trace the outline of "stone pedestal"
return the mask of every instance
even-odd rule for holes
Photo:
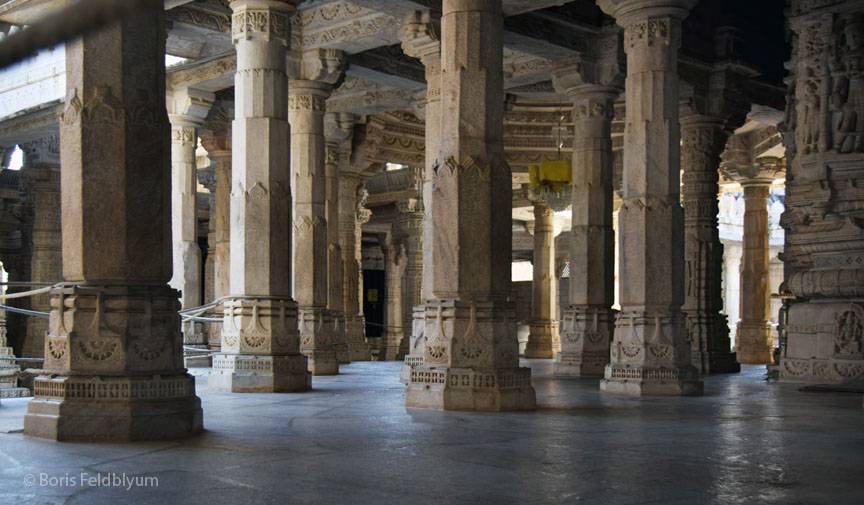
[[[426,302],[424,364],[413,368],[406,390],[406,406],[460,410],[522,410],[535,408],[536,402],[529,369],[519,367],[514,311],[507,299],[511,285],[512,185],[511,172],[503,157],[502,133],[503,127],[502,17],[500,0],[444,0],[441,28],[441,139],[437,168],[433,172],[432,220],[433,228],[433,295],[438,299]]]
[[[221,354],[215,355],[208,385],[211,390],[237,392],[273,392],[306,391],[312,381],[306,369],[306,358],[299,353],[298,318],[296,304],[291,298],[291,192],[289,168],[289,136],[286,63],[286,46],[290,38],[290,18],[298,1],[261,2],[253,0],[239,0],[230,3],[233,10],[232,29],[238,64],[235,76],[235,118],[232,128],[232,190],[230,196],[230,297],[224,303]]]
[[[740,285],[740,321],[737,326],[736,341],[736,349],[739,362],[747,364],[766,364],[773,363],[772,327],[770,321],[769,240],[767,201],[770,193],[771,180],[743,180],[745,206]]]
[[[304,54],[301,60],[295,63],[291,73],[300,78],[292,80],[288,100],[289,120],[291,124],[291,166],[293,181],[294,211],[294,264],[295,272],[294,293],[299,306],[301,350],[309,359],[309,368],[313,375],[330,375],[338,373],[338,362],[334,346],[337,342],[336,329],[338,315],[328,309],[328,268],[329,264],[328,227],[326,208],[326,141],[324,131],[324,116],[327,98],[342,69],[342,56],[339,51],[315,50]]]
[[[534,250],[532,296],[532,319],[529,324],[529,333],[524,355],[528,358],[554,358],[553,342],[559,339],[558,334],[559,324],[555,317],[555,307],[558,298],[555,289],[554,277],[555,273],[554,220],[554,211],[543,203],[534,203]]]
[[[563,314],[561,337],[562,349],[555,367],[556,376],[601,376],[609,360],[610,344],[614,329],[615,311],[611,308],[614,302],[614,277],[615,259],[612,205],[613,200],[611,123],[614,115],[614,102],[620,92],[621,76],[618,66],[621,49],[617,31],[608,29],[603,35],[603,50],[596,55],[598,65],[584,66],[579,58],[559,64],[553,72],[553,84],[573,101],[574,130],[570,248],[569,306]]]
[[[25,434],[58,440],[151,440],[184,437],[202,430],[202,413],[192,377],[187,374],[182,363],[178,293],[167,285],[171,272],[169,123],[165,110],[164,13],[161,2],[141,9],[135,19],[116,21],[66,44],[67,104],[61,119],[61,194],[63,229],[63,274],[67,282],[52,289],[49,328],[45,343],[44,374],[34,380],[34,394],[24,421]]]
[[[11,375],[4,375],[0,376],[0,398],[17,398],[31,396],[30,390],[23,387],[18,387],[18,379],[16,375],[20,368],[15,360],[13,349],[7,345],[6,311],[0,311],[0,372]]]
[[[685,295],[683,307],[691,349],[693,364],[701,374],[740,372],[740,365],[731,349],[726,317],[721,312],[723,305],[722,281],[723,259],[723,246],[720,241],[718,226],[718,187],[720,155],[725,147],[727,136],[723,129],[724,122],[718,118],[692,114],[681,119],[682,133],[682,161],[683,177],[682,196],[685,212]]]
[[[691,353],[682,311],[684,270],[683,211],[679,202],[680,143],[677,56],[681,38],[681,21],[695,4],[695,0],[600,0],[599,5],[625,28],[624,44],[627,55],[626,99],[627,109],[624,142],[624,176],[619,217],[620,259],[619,281],[621,311],[617,318],[610,356],[600,387],[605,392],[635,395],[695,395],[703,393],[697,369],[691,364]]]

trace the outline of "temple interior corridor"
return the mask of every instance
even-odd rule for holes
[[[320,377],[308,394],[235,394],[207,392],[204,369],[194,369],[205,416],[205,433],[182,441],[111,444],[59,443],[21,435],[27,399],[4,400],[0,420],[0,503],[69,505],[197,503],[217,504],[278,503],[305,504],[625,504],[859,504],[864,472],[860,464],[863,445],[861,395],[799,392],[800,385],[764,382],[764,366],[744,366],[741,373],[708,376],[702,397],[638,398],[599,393],[596,379],[552,379],[552,360],[522,360],[522,365],[531,367],[538,409],[529,413],[471,413],[405,408],[398,362],[353,362],[336,376]],[[158,487],[22,486],[26,474],[80,478],[80,472],[158,477]]]

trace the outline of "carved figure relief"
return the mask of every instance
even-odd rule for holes
[[[835,314],[836,321],[834,334],[835,344],[835,358],[846,359],[861,359],[864,355],[862,352],[862,335],[864,335],[864,309],[857,305],[851,304],[848,310]]]

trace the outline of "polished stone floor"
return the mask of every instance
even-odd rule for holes
[[[182,442],[114,444],[59,443],[25,437],[20,432],[27,399],[3,400],[0,410],[0,504],[258,504],[558,504],[864,504],[864,411],[860,394],[802,393],[793,385],[763,382],[764,367],[746,366],[741,374],[706,378],[703,398],[630,398],[599,394],[597,380],[560,380],[550,377],[551,360],[531,360],[540,407],[536,412],[499,414],[405,410],[398,363],[357,363],[343,367],[341,376],[314,378],[314,391],[301,394],[208,394],[204,369],[196,370],[207,432]],[[97,480],[81,483],[82,472]]]

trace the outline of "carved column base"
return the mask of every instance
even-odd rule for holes
[[[206,335],[203,330],[203,324],[192,321],[183,321],[182,328],[184,345],[184,366],[188,368],[203,367],[208,367],[212,366],[212,357],[206,353],[198,355],[185,356],[187,352],[186,347],[192,347],[204,351],[209,350],[206,344]]]
[[[301,392],[308,391],[311,387],[311,375],[307,370],[306,357],[301,355],[254,355],[218,354],[213,356],[213,369],[208,378],[208,387],[210,391],[219,392],[252,393]]]
[[[615,311],[610,309],[594,309],[587,307],[577,307],[571,306],[564,313],[563,329],[561,333],[562,349],[555,366],[554,373],[561,376],[582,377],[599,377],[603,375],[605,367],[609,362],[609,351],[611,338],[614,331]]]
[[[736,339],[736,344],[735,348],[738,361],[743,364],[773,364],[772,328],[770,323],[761,323],[752,324],[741,321],[737,324]]]
[[[512,302],[434,300],[425,304],[425,337],[424,364],[416,366],[411,370],[406,393],[406,406],[450,410],[489,411],[530,410],[536,407],[535,393],[531,383],[531,370],[518,367],[518,346]]]
[[[24,434],[61,441],[139,441],[183,438],[200,432],[203,428],[200,401],[195,395],[194,378],[188,375],[170,376],[118,377],[92,376],[63,376],[57,377],[44,375],[36,378],[34,384],[34,399],[29,402],[24,422]]]
[[[851,300],[812,302],[794,302],[789,309],[786,328],[787,334],[787,346],[780,363],[780,381],[785,382],[840,383],[864,381],[864,306],[864,298],[856,297]]]
[[[300,351],[308,359],[308,369],[314,376],[339,374],[339,363],[333,346],[335,340],[333,314],[325,309],[321,308],[309,308],[303,307],[298,310],[298,314],[300,334]]]
[[[337,360],[339,364],[351,364],[351,359],[350,346],[347,340],[345,315],[341,313],[332,313],[333,321],[333,334],[335,341],[333,345],[333,348],[336,353]]]
[[[296,303],[289,298],[247,296],[224,300],[224,319],[221,336],[221,353],[213,356],[213,369],[208,379],[208,387],[211,391],[224,392],[295,392],[309,390],[310,379],[306,371],[306,359],[298,352],[297,311]]]
[[[411,377],[406,392],[406,407],[429,408],[445,410],[484,411],[505,411],[532,410],[536,408],[535,391],[531,384],[531,371],[526,368],[497,369],[456,368],[417,366],[411,372]]]
[[[629,311],[618,313],[610,355],[610,364],[606,366],[603,379],[600,384],[600,390],[604,392],[637,396],[652,395],[702,395],[703,385],[696,369],[691,363],[691,350],[685,334],[685,319],[681,312],[651,312]]]
[[[539,321],[531,321],[529,327],[529,334],[524,356],[526,358],[534,358],[547,359],[555,357],[555,341],[558,341],[560,346],[560,339],[558,333],[559,325],[558,321],[543,320]]]
[[[357,314],[345,314],[344,318],[345,324],[346,340],[348,344],[350,357],[350,361],[367,361],[371,360],[371,355],[369,349],[369,345],[366,341],[365,334],[365,325],[364,316]]]
[[[726,317],[721,315],[707,315],[689,312],[685,311],[688,335],[691,343],[691,361],[701,375],[716,373],[740,373],[740,364],[737,360],[736,353],[731,351]]]
[[[408,343],[404,333],[401,329],[397,331],[387,329],[383,337],[384,343],[383,353],[379,354],[379,359],[382,361],[387,361],[402,360],[407,354]]]
[[[400,371],[400,382],[406,384],[410,382],[411,370],[415,367],[424,364],[423,358],[425,339],[425,319],[426,309],[425,305],[413,306],[412,334],[410,338],[409,353],[404,357],[404,364]]]

